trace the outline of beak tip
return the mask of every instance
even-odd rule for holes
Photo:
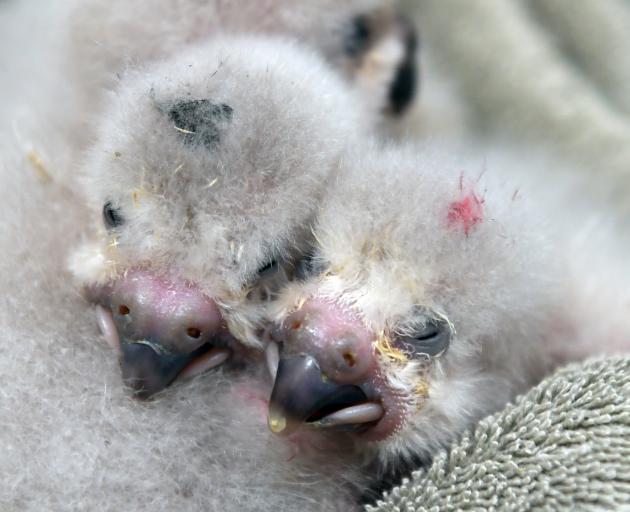
[[[285,416],[272,412],[270,412],[268,416],[268,425],[271,432],[275,434],[279,434],[283,433],[286,429],[287,425],[287,421]]]
[[[130,388],[135,398],[146,400],[167,387],[174,379],[181,369],[182,362],[175,358],[166,356],[158,352],[154,345],[142,342],[124,340],[121,344],[120,366],[124,383]]]

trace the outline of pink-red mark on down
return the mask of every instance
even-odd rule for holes
[[[483,206],[484,200],[476,195],[474,191],[462,198],[453,202],[449,206],[447,217],[449,227],[461,227],[464,232],[467,237],[472,228],[483,221]]]

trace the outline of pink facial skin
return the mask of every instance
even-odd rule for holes
[[[339,384],[363,382],[375,371],[376,363],[373,346],[374,335],[364,326],[363,322],[347,311],[335,304],[318,299],[311,299],[299,310],[288,316],[283,324],[287,341],[285,349],[288,353],[306,352],[314,356],[325,374]]]
[[[120,334],[132,338],[152,337],[158,339],[163,347],[172,351],[188,353],[196,349],[202,342],[211,340],[220,329],[222,318],[216,303],[200,292],[194,285],[157,276],[143,270],[130,270],[124,274],[122,278],[115,283],[110,298],[112,311],[119,327]]]
[[[401,427],[404,416],[405,404],[401,397],[387,385],[379,369],[379,361],[375,346],[376,337],[357,316],[337,303],[314,298],[305,303],[302,308],[288,316],[281,325],[276,327],[271,334],[274,341],[282,345],[275,384],[271,399],[269,418],[270,427],[275,433],[290,434],[301,428],[334,429],[352,432],[366,440],[375,441],[384,439]]]
[[[170,385],[179,376],[191,376],[223,363],[229,356],[234,340],[223,321],[219,308],[213,300],[204,294],[193,284],[170,277],[159,276],[143,269],[130,269],[116,281],[100,289],[90,289],[87,294],[100,304],[97,313],[99,325],[108,342],[119,351],[124,381],[135,390],[138,397],[146,398]]]

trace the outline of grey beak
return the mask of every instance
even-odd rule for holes
[[[287,435],[294,431],[304,423],[313,422],[335,410],[365,402],[367,398],[365,393],[358,386],[345,384],[337,384],[328,380],[321,370],[317,362],[311,355],[300,354],[286,358],[281,358],[279,364],[269,406],[268,421],[269,427],[273,433]]]
[[[122,353],[120,363],[124,382],[134,391],[135,396],[142,399],[146,399],[168,387],[188,364],[197,357],[210,349],[211,345],[207,344],[200,347],[194,352],[184,354],[171,352],[160,345],[149,340],[141,340],[137,341],[121,338],[121,349]]]

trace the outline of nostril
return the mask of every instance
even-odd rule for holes
[[[118,306],[118,312],[119,314],[124,316],[129,314],[130,312],[129,306],[122,304]]]
[[[355,366],[356,362],[356,356],[349,352],[345,352],[342,356],[347,365],[351,368]]]
[[[189,327],[186,332],[188,336],[194,339],[197,339],[201,337],[201,331],[199,328],[193,327]]]
[[[338,383],[351,383],[356,384],[366,377],[373,367],[374,360],[371,356],[371,343],[359,338],[353,334],[349,333],[332,339],[318,351],[318,360],[321,366],[322,370],[328,374],[332,380]]]

